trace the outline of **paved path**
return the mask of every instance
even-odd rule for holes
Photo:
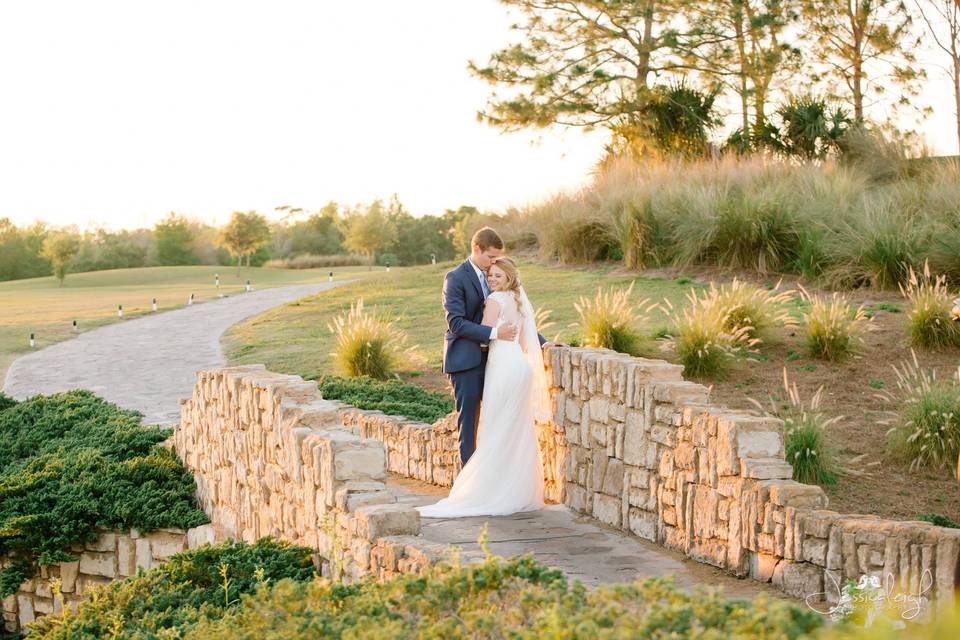
[[[179,422],[179,399],[189,397],[195,382],[195,371],[224,365],[225,361],[220,344],[220,336],[232,325],[274,307],[330,288],[338,283],[321,283],[264,289],[117,323],[86,332],[73,339],[53,345],[15,360],[7,373],[3,392],[17,399],[81,388],[85,388],[120,406],[142,412],[146,424],[172,425]]]
[[[772,598],[787,599],[785,595],[771,585],[734,577],[708,565],[702,564],[654,544],[604,526],[591,518],[577,514],[562,505],[554,505],[551,509],[508,516],[457,518],[421,518],[422,535],[429,541],[458,546],[466,553],[480,550],[477,541],[484,523],[488,525],[488,547],[493,554],[504,557],[532,552],[542,564],[562,570],[571,580],[577,579],[590,589],[601,583],[628,582],[652,576],[673,575],[678,587],[689,590],[696,585],[720,587],[728,597],[751,598],[763,592]],[[435,502],[448,493],[448,489],[391,475],[387,487],[400,501],[418,506]]]

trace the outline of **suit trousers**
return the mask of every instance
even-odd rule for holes
[[[470,369],[449,374],[454,391],[456,407],[458,414],[459,440],[459,448],[461,463],[465,465],[476,449],[476,439],[483,391],[486,362],[486,350],[479,366]]]

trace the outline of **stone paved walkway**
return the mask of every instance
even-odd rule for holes
[[[677,586],[688,590],[697,585],[721,587],[726,596],[748,598],[764,593],[773,598],[786,599],[784,594],[770,585],[733,577],[711,566],[702,564],[659,546],[605,527],[589,517],[579,515],[561,505],[548,510],[515,514],[510,516],[457,518],[422,518],[421,523],[423,536],[433,542],[458,546],[467,552],[479,550],[477,541],[484,523],[488,524],[489,549],[494,554],[505,557],[532,552],[539,561],[548,566],[562,570],[571,579],[577,579],[590,589],[601,583],[628,582],[652,576],[673,575]],[[415,505],[429,504],[448,494],[448,489],[391,475],[387,488],[396,495],[399,501]]]
[[[86,332],[73,339],[53,345],[15,360],[7,373],[3,391],[18,400],[37,394],[48,394],[80,388],[88,389],[117,405],[142,412],[146,424],[171,425],[179,422],[179,399],[189,397],[196,380],[195,371],[224,365],[225,361],[219,338],[229,327],[249,317],[298,298],[328,289],[340,283],[320,283],[257,290],[110,325]]]

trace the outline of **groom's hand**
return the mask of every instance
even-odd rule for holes
[[[562,343],[547,341],[548,342],[544,342],[541,346],[542,350],[546,350],[551,347],[553,347],[566,346]]]
[[[517,334],[517,327],[512,324],[506,324],[497,328],[497,339],[505,340],[509,341],[514,339]]]

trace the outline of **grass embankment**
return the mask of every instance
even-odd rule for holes
[[[68,275],[62,285],[53,277],[27,279],[0,283],[0,388],[7,368],[16,356],[32,350],[28,343],[30,332],[36,335],[36,349],[73,337],[72,321],[77,320],[81,332],[117,321],[117,307],[122,304],[124,320],[151,312],[151,300],[157,298],[158,310],[168,310],[185,306],[192,292],[195,303],[242,293],[248,279],[255,289],[285,285],[326,281],[330,269],[297,270],[245,268],[202,266],[183,266],[111,270]],[[335,278],[356,277],[369,273],[365,267],[340,267],[335,269]],[[220,288],[215,285],[215,274],[220,275]]]
[[[367,308],[374,307],[397,319],[398,327],[409,335],[412,348],[405,377],[422,376],[418,382],[429,389],[444,390],[446,382],[440,373],[445,317],[441,304],[441,292],[444,273],[457,263],[411,268],[401,272],[382,273],[369,280],[348,285],[282,306],[235,326],[224,337],[223,342],[229,362],[238,364],[263,363],[271,370],[316,379],[334,372],[331,354],[335,339],[327,325],[335,316],[349,309],[350,304],[362,297]],[[577,319],[574,304],[581,295],[592,296],[597,287],[625,287],[636,281],[630,300],[637,302],[644,298],[659,301],[665,298],[678,306],[691,285],[689,281],[642,277],[615,272],[611,266],[601,266],[581,270],[553,268],[521,261],[521,276],[533,307],[552,310],[549,319],[553,324],[542,331],[544,337],[568,342],[576,336],[576,330],[569,325]],[[666,314],[654,310],[640,329],[651,335],[667,324]],[[650,343],[650,355],[661,356]]]

